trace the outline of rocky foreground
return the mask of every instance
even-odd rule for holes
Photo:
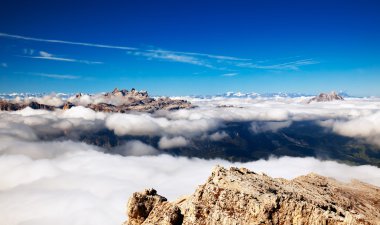
[[[294,224],[313,225],[330,225],[339,224],[343,225],[366,224],[380,225],[380,188],[357,181],[349,183],[342,183],[335,180],[314,174],[299,177],[292,180],[275,179],[263,174],[258,174],[243,168],[233,168],[227,169],[217,166],[205,184],[199,186],[195,193],[187,197],[181,198],[174,202],[168,202],[166,198],[158,195],[154,189],[146,190],[140,193],[134,193],[127,204],[127,214],[129,218],[123,225],[186,225],[201,224],[205,225],[218,224],[224,225],[267,224],[273,224],[290,225]]]
[[[167,98],[153,98],[149,97],[148,93],[144,91],[136,91],[134,88],[129,91],[125,89],[121,90],[115,89],[111,92],[103,94],[91,95],[78,94],[68,99],[61,105],[57,106],[45,104],[41,99],[36,99],[20,101],[14,101],[0,100],[0,110],[5,111],[17,111],[29,107],[33,109],[42,109],[52,111],[57,109],[61,109],[65,110],[75,106],[83,106],[91,109],[95,111],[106,112],[115,112],[124,113],[132,111],[145,112],[153,112],[157,110],[175,110],[194,107],[191,103],[185,100],[180,100]]]

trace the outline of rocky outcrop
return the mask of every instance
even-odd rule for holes
[[[344,100],[344,98],[336,93],[337,92],[332,92],[330,93],[321,93],[317,96],[312,98],[308,101],[308,103],[315,102],[323,102],[336,101],[336,100],[340,101]]]
[[[133,88],[129,91],[125,89],[121,90],[115,88],[112,92],[90,96],[88,95],[84,95],[80,93],[67,100],[63,105],[58,107],[42,104],[35,101],[29,102],[15,102],[3,100],[0,100],[0,109],[4,111],[13,111],[20,110],[27,107],[30,107],[34,109],[41,109],[50,110],[61,109],[66,110],[79,105],[89,108],[95,111],[104,112],[115,112],[124,113],[132,111],[145,112],[153,112],[159,110],[174,110],[191,108],[195,107],[191,103],[185,100],[172,99],[168,98],[151,98],[146,91],[137,91]],[[85,104],[83,102],[91,101]]]
[[[167,202],[167,199],[157,194],[156,190],[152,189],[148,189],[144,191],[139,193],[134,193],[130,200],[129,199],[127,210],[128,208],[127,214],[130,219],[124,225],[130,225],[151,224],[166,224],[168,225],[173,224],[178,225],[182,224],[182,216],[179,207],[171,203]],[[149,217],[149,215],[158,215],[154,217]]]
[[[127,208],[128,220],[124,225],[167,225],[180,224],[189,225],[202,224],[206,225],[217,224],[226,225],[249,224],[281,224],[285,225],[300,224],[306,225],[333,224],[347,225],[362,224],[379,224],[380,218],[380,188],[371,185],[356,181],[349,183],[342,183],[335,180],[314,174],[299,177],[293,180],[275,179],[263,174],[258,174],[246,169],[216,167],[205,184],[201,185],[191,196],[172,202],[168,202],[153,190],[146,191],[142,193],[136,193],[130,198]]]

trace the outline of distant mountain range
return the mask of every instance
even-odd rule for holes
[[[54,102],[54,104],[48,99],[53,96],[45,96],[37,97],[37,95],[26,94],[18,95],[14,93],[7,95],[4,99],[0,99],[0,110],[9,111],[14,111],[23,109],[27,107],[34,109],[43,109],[52,111],[56,109],[61,109],[66,110],[76,106],[82,106],[96,111],[107,112],[113,112],[126,113],[131,111],[148,112],[153,112],[160,109],[167,110],[174,110],[194,107],[189,101],[178,99],[171,99],[167,97],[161,98],[151,98],[146,91],[136,91],[133,87],[130,91],[125,89],[120,90],[116,88],[112,92],[96,94],[97,95],[88,95],[79,93],[74,96],[70,96],[62,94],[56,95],[59,102]]]
[[[278,97],[285,98],[307,97],[313,97],[316,96],[312,94],[298,93],[286,93],[282,92],[274,93],[265,93],[261,94],[253,92],[249,93],[235,92],[229,92],[216,96],[225,97],[244,98],[252,98],[263,97],[274,98]],[[344,92],[338,92],[337,94],[343,97],[354,97]]]
[[[0,93],[0,99],[8,100],[12,100],[18,97],[22,99],[38,98],[47,95],[52,94],[52,93],[33,93],[21,92],[19,93],[16,92],[12,93]],[[72,96],[76,94],[62,93],[53,93],[55,96],[63,98],[61,99],[66,99]]]
[[[258,93],[254,92],[246,93],[241,92],[227,92],[222,94],[210,95],[192,95],[189,97],[201,98],[208,99],[216,97],[237,98],[257,98],[261,97],[266,98],[287,98],[310,97],[314,97],[314,94],[296,93],[287,93],[283,92],[271,93]],[[21,93],[14,93],[0,93],[0,99],[9,100],[16,99],[14,98],[18,97],[22,99],[37,98],[52,94],[63,99],[64,100],[76,95],[76,93]],[[356,97],[358,96],[353,96],[345,92],[337,92],[337,94],[345,98],[348,97]],[[151,96],[154,97],[160,97],[158,96]]]

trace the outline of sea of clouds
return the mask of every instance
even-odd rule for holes
[[[253,132],[275,131],[291,125],[294,121],[313,120],[332,132],[346,136],[360,139],[374,145],[380,145],[380,99],[372,98],[350,98],[342,101],[306,104],[308,98],[232,98],[218,97],[206,99],[187,97],[191,102],[199,107],[190,110],[166,111],[159,111],[153,114],[137,113],[124,114],[95,112],[82,106],[74,107],[68,110],[57,110],[52,112],[27,108],[16,112],[0,112],[0,216],[2,223],[10,225],[55,224],[120,224],[126,219],[125,210],[127,201],[133,192],[153,187],[161,194],[173,200],[182,195],[191,194],[199,184],[203,184],[215,165],[244,167],[276,177],[291,178],[313,172],[346,182],[356,179],[380,186],[380,168],[368,165],[351,166],[331,161],[324,161],[314,158],[283,157],[244,163],[232,163],[219,159],[209,160],[171,156],[159,153],[163,150],[187,145],[190,139],[194,137],[208,138],[216,143],[229,135],[219,130],[229,122],[243,121],[252,123],[251,128]],[[119,154],[109,154],[102,148],[77,141],[76,137],[85,132],[106,129],[120,136],[159,136],[159,142],[157,148],[137,140],[131,140],[114,148]],[[58,96],[39,97],[40,102],[59,102]]]

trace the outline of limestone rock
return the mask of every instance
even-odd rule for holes
[[[199,186],[195,193],[184,199],[169,203],[165,201],[156,204],[144,221],[141,216],[138,223],[126,223],[131,225],[144,224],[174,224],[162,221],[173,221],[173,218],[180,218],[177,224],[192,225],[199,224],[210,225],[219,224],[223,225],[252,224],[277,224],[290,225],[294,224],[313,225],[325,224],[340,225],[352,225],[356,224],[375,225],[379,224],[380,218],[380,188],[371,185],[356,181],[349,183],[342,183],[335,180],[314,174],[299,177],[293,180],[275,179],[263,174],[258,174],[245,169],[216,167],[205,184]],[[130,221],[136,221],[134,214],[128,214]],[[133,201],[129,201],[128,208],[135,207]],[[131,199],[135,198],[134,194]]]
[[[183,216],[179,207],[176,205],[172,203],[168,202],[161,202],[155,206],[149,215],[146,219],[142,224],[145,225],[181,225],[183,222]]]
[[[156,190],[152,189],[146,189],[145,191],[137,193],[134,193],[132,197],[129,199],[127,209],[127,214],[130,219],[127,223],[124,224],[128,225],[138,225],[143,223],[147,218],[155,206],[159,204],[167,201],[167,199],[157,194]]]

